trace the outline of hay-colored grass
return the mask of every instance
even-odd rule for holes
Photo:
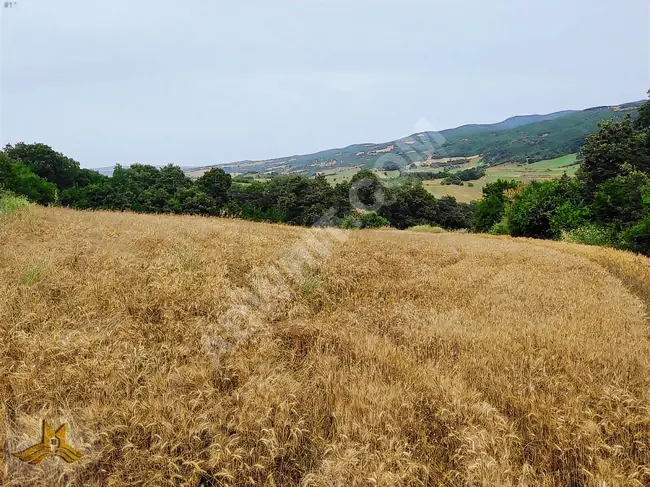
[[[410,227],[408,230],[412,232],[427,233],[438,234],[443,233],[447,233],[447,231],[441,227],[428,225],[416,225],[418,226]]]
[[[577,486],[650,485],[650,337],[646,309],[650,260],[617,251],[573,244],[461,235],[390,231],[332,232],[199,217],[155,216],[33,208],[0,220],[0,441],[3,486],[149,486],[294,485],[315,486],[394,485]],[[52,458],[32,467],[10,455],[40,440],[41,420],[68,425],[68,442],[85,455],[77,464]]]

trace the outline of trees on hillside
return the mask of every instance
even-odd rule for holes
[[[79,163],[53,150],[51,147],[41,143],[27,144],[20,142],[13,146],[9,144],[5,146],[4,151],[7,156],[16,161],[21,162],[27,166],[38,176],[54,184],[61,190],[67,189],[73,187],[76,179],[79,175],[80,169]]]
[[[588,243],[607,244],[620,248],[650,254],[650,104],[646,103],[639,109],[639,117],[634,121],[629,117],[617,122],[611,121],[602,122],[597,132],[588,136],[581,152],[583,157],[577,178],[563,177],[559,180],[532,182],[513,191],[506,188],[517,184],[499,181],[485,187],[483,200],[476,205],[473,218],[473,230],[539,238],[559,238],[565,235],[572,241]]]
[[[650,172],[650,128],[636,128],[634,123],[629,117],[620,122],[607,121],[602,123],[598,131],[588,136],[581,152],[584,157],[577,177],[583,182],[586,196],[591,198],[595,193],[599,185],[612,178],[623,174],[624,165],[628,164],[639,171]]]
[[[604,121],[597,132],[589,136],[581,152],[581,165],[577,177],[523,184],[519,182],[499,180],[483,187],[483,199],[471,205],[459,203],[452,197],[436,198],[425,190],[421,182],[410,178],[402,180],[402,184],[385,186],[374,171],[360,170],[350,181],[331,186],[323,175],[312,178],[297,175],[275,176],[265,183],[247,178],[233,179],[220,168],[211,169],[194,182],[178,166],[170,165],[160,168],[139,163],[127,168],[116,166],[112,177],[108,178],[93,171],[79,168],[79,164],[43,144],[17,144],[0,151],[0,188],[10,190],[43,204],[57,203],[81,209],[97,209],[157,213],[180,213],[206,215],[224,215],[254,220],[301,225],[350,225],[358,227],[377,227],[387,224],[402,229],[420,225],[430,225],[453,229],[472,227],[474,231],[540,238],[558,238],[568,236],[572,241],[608,244],[624,249],[650,254],[650,103],[639,108],[637,120]],[[483,168],[474,168],[454,174],[454,180],[462,181],[483,176]]]

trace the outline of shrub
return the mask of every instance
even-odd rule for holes
[[[613,231],[607,227],[591,224],[590,225],[586,225],[570,230],[562,232],[562,240],[567,242],[598,246],[614,246],[615,240]]]
[[[561,225],[569,224],[562,220],[566,218],[574,224],[579,221],[580,209],[583,205],[581,184],[576,180],[565,176],[558,180],[541,182],[535,181],[524,187],[520,193],[514,196],[512,203],[507,206],[505,213],[508,220],[511,235],[538,238],[558,238],[561,234]]]
[[[495,224],[490,228],[489,233],[493,235],[508,235],[511,233],[509,224],[507,218],[503,216],[502,220]]]
[[[555,213],[551,219],[551,230],[554,235],[562,235],[563,232],[570,231],[584,226],[588,224],[590,216],[589,208],[581,204],[577,204],[573,201],[566,201],[556,208]]]
[[[496,182],[487,184],[482,190],[484,198],[476,204],[472,220],[472,229],[477,232],[487,232],[496,224],[501,220],[504,214],[507,197],[505,193],[508,190],[512,190],[518,188],[521,184],[515,181],[497,180]]]
[[[15,194],[24,196],[34,202],[41,204],[47,204],[55,202],[57,189],[55,185],[38,176],[26,165],[11,159],[4,152],[0,151],[0,187]]]
[[[650,256],[650,216],[646,216],[646,218],[631,228],[622,233],[620,247],[626,250],[637,252]]]
[[[389,227],[390,223],[387,219],[380,216],[374,212],[368,212],[362,214],[360,219],[361,223],[361,228],[378,228]]]
[[[612,178],[599,186],[594,196],[593,213],[596,221],[608,224],[612,223],[622,227],[632,224],[643,219],[644,213],[650,205],[644,209],[644,189],[650,187],[650,178],[645,174],[639,171],[635,171],[629,168],[626,174]]]
[[[8,214],[28,206],[30,202],[23,196],[19,196],[9,192],[0,193],[0,215],[4,214]]]
[[[365,213],[356,212],[351,215],[345,217],[341,222],[339,226],[346,229],[354,229],[352,228],[365,229],[390,227],[390,223],[387,219],[380,216],[374,212],[363,212]]]

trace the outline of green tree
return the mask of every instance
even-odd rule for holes
[[[41,204],[49,204],[55,202],[57,189],[55,185],[37,176],[29,167],[22,163],[13,160],[5,153],[0,150],[0,189],[8,190],[18,195],[23,195],[33,202]]]
[[[232,185],[232,180],[231,175],[226,173],[222,168],[214,168],[203,174],[195,183],[199,190],[211,197],[214,201],[214,206],[220,208],[226,205],[228,201],[228,193]]]
[[[54,184],[61,190],[73,187],[80,168],[79,163],[55,151],[51,147],[41,143],[26,144],[21,141],[14,146],[9,144],[5,146],[4,151],[9,157],[26,165],[38,176]]]
[[[638,115],[634,123],[635,129],[641,130],[650,129],[650,102],[645,102],[638,110]],[[650,96],[650,89],[647,94]]]
[[[600,124],[599,131],[588,136],[581,152],[584,158],[578,173],[578,178],[583,182],[587,197],[591,199],[599,185],[610,179],[623,174],[623,168],[625,164],[630,164],[639,171],[650,173],[650,141],[648,131],[637,131],[632,121],[629,117],[620,122],[607,121]]]
[[[597,222],[610,225],[620,230],[643,219],[647,210],[644,204],[644,191],[650,182],[648,175],[639,171],[634,171],[628,166],[625,175],[618,176],[607,181],[600,185],[595,193],[592,208],[594,218]]]
[[[483,199],[478,202],[475,206],[472,218],[472,229],[476,232],[487,232],[497,223],[501,221],[504,215],[507,199],[504,191],[519,188],[520,182],[499,179],[495,182],[487,184],[483,189]]]
[[[436,198],[425,189],[420,181],[416,182],[409,180],[398,187],[392,188],[386,190],[386,197],[387,201],[378,209],[378,214],[386,219],[395,227],[399,229],[405,229],[419,225],[440,225],[437,202]]]
[[[91,185],[100,183],[106,181],[107,177],[103,175],[96,171],[88,169],[80,169],[77,173],[74,180],[74,186],[79,187],[83,187]]]
[[[511,235],[538,238],[558,238],[561,229],[557,218],[561,211],[566,211],[565,203],[569,202],[577,208],[582,205],[582,188],[578,181],[565,175],[558,180],[538,182],[534,181],[524,187],[520,194],[516,195],[511,203],[506,206],[505,216]]]
[[[365,169],[356,173],[351,180],[351,187],[350,198],[353,205],[359,209],[366,209],[364,210],[376,209],[382,205],[384,197],[384,189],[376,173],[375,172]]]

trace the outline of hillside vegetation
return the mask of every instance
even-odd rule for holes
[[[486,163],[495,164],[509,162],[535,162],[577,152],[588,134],[596,130],[600,121],[613,119],[620,120],[626,115],[635,115],[642,101],[611,107],[596,107],[581,111],[565,111],[544,115],[517,116],[496,124],[466,125],[453,129],[443,130],[439,133],[425,132],[389,142],[359,144],[309,154],[257,161],[247,161],[218,165],[229,173],[255,173],[302,174],[312,175],[330,170],[350,167],[371,168],[381,168],[386,160],[403,166],[431,158],[470,157],[480,154]],[[203,174],[207,168],[218,166],[207,166],[187,173],[197,177]]]
[[[34,206],[0,216],[0,457],[3,486],[172,486],[507,485],[586,486],[650,484],[650,338],[648,327],[650,259],[619,251],[564,243],[461,234],[311,229],[204,217],[78,211]],[[85,456],[69,465],[54,457],[32,467],[10,455],[39,441],[43,419],[56,426],[67,423],[67,441]]]

